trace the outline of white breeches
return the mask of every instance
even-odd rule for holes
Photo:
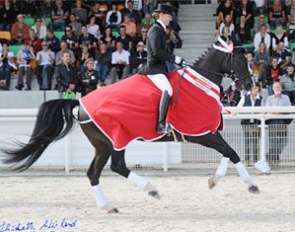
[[[157,74],[153,75],[147,75],[148,78],[163,92],[166,90],[170,96],[172,96],[173,90],[167,78],[164,74]]]

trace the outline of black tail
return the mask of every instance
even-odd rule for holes
[[[5,153],[6,155],[3,162],[7,164],[14,164],[13,170],[18,171],[23,171],[27,169],[35,162],[36,162],[48,146],[51,143],[64,137],[71,129],[74,123],[73,108],[79,105],[79,100],[64,100],[60,99],[58,100],[53,100],[43,103],[40,107],[38,112],[34,130],[28,143],[27,144],[21,143],[17,140],[16,145],[19,147],[15,149],[1,148],[1,151]]]

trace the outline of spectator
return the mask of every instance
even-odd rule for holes
[[[70,64],[73,65],[75,63],[76,59],[73,51],[67,47],[67,43],[64,41],[63,40],[60,44],[60,52],[59,50],[56,54],[55,61],[55,65],[59,65],[62,64],[63,58],[63,53],[67,52],[69,54],[70,58]]]
[[[269,21],[270,25],[274,27],[279,24],[284,25],[286,25],[286,19],[285,10],[281,2],[281,0],[274,0],[272,6],[269,10]]]
[[[127,35],[134,38],[136,34],[137,30],[136,25],[131,19],[129,15],[125,14],[124,16],[124,20],[122,24],[121,25],[125,26],[126,32]]]
[[[15,19],[16,13],[11,5],[9,0],[5,0],[4,2],[4,6],[0,9],[0,31],[11,31],[12,25],[14,23]]]
[[[13,52],[9,52],[8,47],[9,46],[5,43],[4,42],[2,51],[0,53],[0,79],[2,83],[1,88],[1,89],[5,90],[9,90],[10,86],[11,74],[12,71],[16,71],[17,69],[15,62],[14,63],[14,57]],[[13,60],[11,60],[12,58]]]
[[[223,31],[222,29],[222,33],[220,37],[227,43],[229,43],[231,41],[231,37],[230,33],[229,28],[228,26],[224,26]]]
[[[132,54],[130,57],[130,65],[131,73],[133,74],[137,73],[139,69],[143,66],[144,62],[145,64],[147,60],[147,53],[145,49],[145,44],[141,41],[137,44],[137,48],[135,54]]]
[[[86,66],[84,65],[86,60],[90,58],[91,56],[89,52],[88,46],[86,44],[82,44],[81,46],[82,50],[81,48],[82,51],[81,54],[78,59],[78,62],[80,66],[80,71],[81,73],[85,71]]]
[[[265,21],[265,17],[264,14],[260,14],[258,18],[258,20],[259,21],[255,22],[254,27],[254,32],[255,34],[261,31],[261,26],[264,25],[266,26],[266,30],[268,33],[271,32],[271,29],[269,24]]]
[[[123,49],[126,50],[131,51],[132,49],[132,38],[126,34],[126,29],[124,25],[122,25],[120,26],[119,37],[116,38],[115,43],[118,43],[116,42],[121,41],[123,44]]]
[[[287,17],[287,26],[289,37],[290,42],[291,40],[294,41],[295,39],[295,0],[291,0],[291,4],[287,9],[286,13]]]
[[[128,76],[129,68],[129,59],[130,55],[129,51],[123,49],[123,44],[121,41],[117,41],[119,42],[116,42],[116,51],[112,53],[112,57],[111,61],[113,68],[112,66],[111,73],[111,82],[114,83],[116,82],[117,75],[118,77],[118,79],[126,78]]]
[[[12,39],[11,44],[19,44],[23,41],[21,40],[25,40],[29,38],[29,29],[30,29],[27,25],[23,23],[23,16],[22,14],[18,14],[17,17],[17,22],[15,22],[12,26],[11,35]]]
[[[239,38],[243,44],[245,44],[250,41],[251,41],[251,30],[248,24],[244,15],[243,14],[240,18],[240,21],[238,25],[236,25],[235,30],[235,31],[239,37]]]
[[[251,51],[247,51],[247,52],[246,56],[247,60],[248,69],[251,75],[253,74],[254,70],[254,62],[253,53]]]
[[[244,135],[245,143],[245,159],[249,166],[252,156],[252,160],[254,164],[258,160],[259,148],[260,128],[256,125],[260,124],[260,121],[255,119],[243,119],[241,122]],[[261,88],[259,84],[260,83],[255,83],[252,87],[250,91],[246,96],[242,95],[241,98],[240,102],[238,103],[237,107],[244,107],[242,106],[251,107],[258,107],[263,105],[262,99],[263,100],[262,96],[260,96]]]
[[[232,22],[233,20],[233,7],[231,1],[232,0],[225,0],[224,3],[221,3],[218,8],[217,10],[218,20],[218,26],[220,26],[221,22],[223,22],[225,20],[225,16],[228,15],[230,15]]]
[[[270,62],[270,58],[271,60],[269,53],[266,48],[266,44],[263,42],[262,41],[259,45],[259,49],[256,53],[255,51],[254,60],[254,64],[258,67],[259,73],[259,81],[261,81],[262,86],[265,87],[266,81],[266,77],[268,70],[268,66]]]
[[[107,44],[105,43],[101,43],[100,50],[100,51],[96,54],[95,59],[97,61],[96,68],[97,71],[99,76],[99,80],[104,83],[107,77],[107,74],[111,65],[112,53],[112,49],[107,47]]]
[[[273,51],[276,51],[277,47],[279,43],[279,42],[283,42],[285,48],[289,47],[288,37],[286,33],[283,32],[283,30],[282,25],[278,25],[276,26],[276,30],[275,32],[272,36],[272,47]]]
[[[267,50],[269,50],[271,46],[271,37],[269,33],[267,33],[267,28],[265,24],[264,24],[260,26],[262,27],[261,28],[259,32],[255,33],[254,40],[254,50],[257,51],[259,50],[259,45],[262,41],[263,42],[266,44]]]
[[[82,33],[79,38],[79,40],[80,48],[83,44],[86,45],[87,45],[90,53],[93,54],[95,53],[95,49],[97,46],[97,41],[95,37],[91,34],[88,33],[86,25],[83,25],[82,28]]]
[[[68,51],[64,51],[62,55],[62,62],[56,66],[53,77],[56,80],[57,84],[57,89],[59,93],[59,97],[62,98],[64,93],[70,93],[75,92],[76,86],[79,80],[76,78],[77,74],[74,67],[71,64],[71,60],[70,62],[71,57],[70,53]]]
[[[94,23],[92,23],[98,25],[98,29],[99,28],[101,32],[104,31],[105,27],[104,29],[105,21],[105,16],[104,12],[100,10],[100,5],[97,1],[93,6],[91,12],[89,13],[89,17],[90,21],[93,17],[94,16],[95,18]]]
[[[84,8],[82,8],[82,0],[77,0],[76,3],[76,8],[72,9],[71,12],[71,13],[75,14],[78,20],[79,21],[83,24],[85,24],[87,21],[87,10]]]
[[[23,89],[24,85],[23,77],[26,76],[26,81],[27,87],[24,89],[27,90],[31,90],[32,72],[31,66],[30,63],[32,59],[35,59],[35,57],[32,46],[29,51],[26,44],[23,42],[21,45],[20,50],[17,55],[18,73],[18,79],[17,84],[15,87],[16,89],[21,90]]]
[[[143,11],[145,15],[147,14],[151,15],[153,13],[154,9],[157,5],[157,0],[143,0]]]
[[[33,29],[30,29],[29,32],[29,38],[25,40],[26,45],[27,43],[28,48],[31,47],[33,48],[33,51],[35,55],[38,51],[42,50],[41,41],[41,39],[37,37]]]
[[[69,24],[72,28],[72,30],[76,37],[79,38],[80,35],[82,34],[81,29],[82,25],[81,23],[77,21],[76,16],[74,13],[71,13],[70,16],[70,22]]]
[[[111,29],[110,27],[106,27],[106,29],[103,35],[100,39],[101,42],[106,44],[107,46],[107,48],[113,48],[111,49],[115,48],[115,38],[112,34]]]
[[[81,74],[79,80],[79,84],[82,97],[89,93],[97,88],[97,85],[99,78],[97,71],[94,68],[94,61],[92,58],[88,58],[85,62],[85,68],[83,72]]]
[[[46,38],[47,32],[47,27],[44,25],[42,25],[42,19],[38,17],[35,20],[35,24],[36,25],[32,26],[32,29],[34,30],[35,34],[39,39],[44,40]]]
[[[54,70],[54,64],[55,56],[54,52],[51,51],[46,41],[42,41],[42,50],[38,52],[36,57],[37,65],[35,72],[36,74],[39,85],[39,89],[42,90],[51,90],[51,84],[52,80],[51,80]]]
[[[290,62],[291,64],[291,56],[288,50],[285,48],[284,43],[285,42],[279,42],[277,48],[277,49],[274,53],[274,58],[275,56],[278,60],[279,65],[283,70],[285,73],[286,67]]]
[[[228,97],[228,102],[230,106],[237,106],[241,98],[241,94],[240,90],[238,90],[234,81],[233,81],[225,92],[227,97]]]
[[[52,0],[45,0],[43,4],[42,3],[41,14],[39,14],[43,16],[41,17],[46,17],[50,18],[52,16],[52,12],[54,8],[53,5]]]
[[[126,14],[130,16],[130,18],[132,18],[136,24],[139,24],[141,19],[141,17],[139,11],[134,8],[133,6],[133,2],[132,0],[128,0],[127,2],[127,6],[125,3],[125,9],[122,11],[123,19]]]
[[[90,17],[89,25],[88,23],[87,25],[87,29],[88,33],[93,35],[95,38],[99,38],[101,35],[100,27],[99,25],[95,23],[96,18],[94,15]]]
[[[155,22],[155,18],[151,17],[151,14],[147,13],[145,13],[144,18],[142,18],[140,26],[141,30],[142,28],[146,28],[149,29]]]
[[[112,3],[112,10],[108,11],[106,17],[106,25],[111,27],[112,28],[117,28],[119,30],[121,22],[122,22],[122,16],[121,12],[117,10],[117,5],[114,3]]]
[[[254,24],[254,15],[252,2],[251,2],[247,0],[242,0],[240,3],[239,8],[238,6],[237,13],[238,17],[245,16],[247,24],[251,27],[249,28],[253,28]]]
[[[63,6],[63,1],[61,0],[56,0],[55,3],[56,4],[51,13],[51,17],[53,20],[53,24],[52,22],[51,26],[54,31],[59,30],[63,31],[65,30],[66,22],[68,18],[69,14],[69,10]]]
[[[292,64],[288,64],[287,67],[286,74],[282,75],[280,79],[280,83],[281,83],[283,91],[281,92],[284,94],[288,96],[289,96],[291,103],[294,104],[295,96],[295,84],[294,71],[294,67]]]
[[[230,35],[234,32],[235,28],[235,27],[231,20],[231,16],[230,15],[226,15],[225,18],[225,20],[220,24],[219,33],[222,34],[223,29],[226,25],[229,29],[229,33]]]
[[[268,71],[268,75],[266,75],[266,85],[268,90],[268,94],[271,95],[273,94],[273,83],[281,80],[280,79],[280,78],[283,73],[281,68],[279,67],[278,63],[278,59],[274,57],[273,57],[270,65],[269,66]]]
[[[278,164],[280,160],[280,155],[284,149],[287,144],[287,126],[290,122],[290,120],[284,119],[276,119],[278,118],[274,119],[267,120],[267,124],[269,125],[269,154],[265,156],[270,163],[271,164]],[[267,97],[266,102],[266,106],[291,106],[291,104],[290,100],[287,95],[282,94],[282,87],[280,83],[281,82],[274,82],[273,85],[273,90],[274,94]]]
[[[140,12],[142,11],[142,6],[143,8],[142,4],[142,0],[135,0],[131,1],[132,3],[132,8],[137,11]],[[130,0],[125,0],[125,8],[129,8],[130,4],[129,6]]]
[[[77,60],[80,54],[79,42],[78,38],[73,32],[72,27],[71,25],[67,25],[66,28],[66,34],[62,37],[62,41],[65,41],[67,43],[67,47],[73,51],[76,59]]]
[[[48,45],[51,50],[52,51],[56,54],[60,49],[60,43],[59,39],[55,36],[54,32],[50,29],[48,29],[46,39],[45,37],[45,41],[46,41]]]

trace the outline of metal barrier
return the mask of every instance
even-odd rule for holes
[[[280,157],[280,165],[295,166],[295,156],[294,152],[295,136],[295,123],[293,122],[289,125],[278,125],[274,128],[271,128],[265,123],[267,119],[276,118],[282,118],[295,119],[295,107],[244,107],[240,108],[232,107],[225,107],[223,114],[225,123],[224,127],[224,131],[221,132],[226,141],[237,151],[243,161],[246,157],[245,150],[249,148],[249,165],[253,164],[252,160],[257,155],[257,160],[264,159],[271,153],[279,153]],[[194,164],[202,165],[209,168],[211,163],[215,166],[221,160],[221,155],[212,149],[206,148],[197,144],[185,143],[154,143],[132,142],[127,149],[126,160],[129,165],[140,168],[162,168],[165,172],[169,168],[177,166],[180,169],[185,169]],[[78,126],[72,133],[63,140],[52,145],[46,152],[51,154],[42,156],[35,166],[52,167],[61,166],[68,172],[72,169],[89,165],[93,156],[93,149]],[[0,139],[4,144],[7,137],[15,137],[15,133],[29,135],[33,129],[35,118],[37,113],[37,109],[0,109]],[[261,124],[257,126],[257,133],[251,134],[250,143],[245,147],[245,134],[240,123],[240,119],[257,119],[261,120]],[[255,153],[254,146],[258,149]]]

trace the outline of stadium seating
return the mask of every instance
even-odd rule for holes
[[[31,28],[35,23],[35,19],[31,17],[25,17],[24,19],[24,23],[30,27]]]
[[[9,51],[12,51],[13,52],[16,57],[18,52],[19,52],[21,45],[10,45],[9,47]]]
[[[54,31],[55,36],[60,40],[62,39],[62,37],[66,34],[62,31]]]
[[[11,33],[8,31],[0,31],[0,39],[7,39],[5,40],[10,41],[11,39]]]

